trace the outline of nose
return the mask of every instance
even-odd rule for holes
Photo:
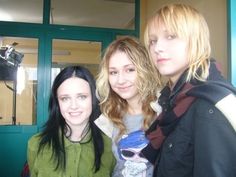
[[[77,99],[71,99],[70,108],[74,109],[78,108],[78,103]]]
[[[120,85],[121,84],[125,82],[125,74],[122,72],[121,71],[118,75],[117,81]]]
[[[162,52],[164,49],[164,45],[162,41],[160,40],[158,40],[154,45],[154,51],[157,53]]]

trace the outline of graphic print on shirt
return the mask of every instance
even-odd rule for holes
[[[124,160],[125,161],[124,166],[125,167],[122,171],[122,173],[123,177],[146,177],[148,160],[140,153],[143,148],[147,146],[148,142],[148,140],[146,139],[144,131],[140,130],[132,132],[131,133],[127,135],[123,135],[121,139],[118,143],[118,152],[120,159]]]

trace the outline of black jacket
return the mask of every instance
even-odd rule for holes
[[[230,84],[225,81],[218,71],[213,63],[211,64],[209,80],[205,83],[201,83],[196,81],[191,82],[194,86],[194,89],[187,93],[188,94],[197,98],[195,100],[188,109],[181,117],[173,130],[166,138],[160,149],[153,148],[151,142],[142,152],[147,159],[155,164],[154,176],[157,177],[236,177],[236,133],[234,128],[227,117],[216,106],[217,102],[225,97],[229,92],[236,94],[235,89]],[[184,74],[174,88],[169,97],[169,104],[168,109],[175,107],[175,99],[184,84]],[[227,105],[236,110],[236,104],[235,100]],[[212,91],[211,88],[218,88]]]

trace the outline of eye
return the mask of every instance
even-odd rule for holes
[[[58,99],[63,102],[66,102],[70,100],[70,98],[65,96],[61,97]]]
[[[79,95],[77,98],[80,100],[84,100],[89,96],[85,95]]]
[[[155,39],[150,39],[149,44],[151,46],[156,44],[157,42],[157,40]]]
[[[119,72],[116,71],[109,71],[109,75],[115,75]]]
[[[170,40],[175,39],[177,37],[174,33],[173,35],[167,35],[167,39]]]
[[[127,68],[126,72],[131,73],[129,72],[134,72],[135,70],[135,68]]]

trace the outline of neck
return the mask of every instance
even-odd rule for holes
[[[87,133],[89,129],[89,125],[88,123],[82,126],[70,126],[71,130],[71,136],[69,138],[71,141],[78,142],[82,140]]]
[[[128,108],[127,113],[131,115],[137,115],[142,113],[142,105],[140,101],[138,100],[132,100],[134,101],[129,101],[128,104]]]
[[[171,80],[170,79],[167,83],[167,86],[171,89],[169,90],[173,90],[174,87],[176,83]]]

